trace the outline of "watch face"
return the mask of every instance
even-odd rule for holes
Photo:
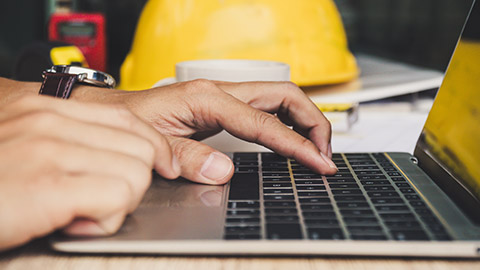
[[[78,75],[83,75],[78,77],[78,81],[81,82],[91,84],[96,86],[112,88],[116,85],[115,79],[110,75],[106,73],[88,68],[80,67],[76,66],[60,65],[55,65],[50,68],[47,72],[58,73],[62,73]]]

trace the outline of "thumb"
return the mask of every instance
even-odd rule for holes
[[[200,142],[190,139],[180,137],[166,136],[174,153],[179,161],[181,169],[181,176],[192,181],[200,183],[218,185],[226,183],[232,176],[234,171],[233,161],[226,155]]]

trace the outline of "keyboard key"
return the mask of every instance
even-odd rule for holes
[[[397,177],[402,175],[398,172],[387,172],[387,175]]]
[[[301,205],[302,210],[332,210],[333,212],[333,206],[329,204],[315,204],[313,205]]]
[[[375,180],[362,180],[364,181],[360,181],[362,185],[366,186],[375,185],[386,185],[391,183],[387,180],[379,180],[373,181]]]
[[[373,198],[386,198],[399,197],[399,194],[396,192],[367,192],[368,195]]]
[[[301,186],[297,185],[296,187],[298,191],[307,191],[305,190],[311,191],[320,190],[324,190],[326,189],[325,186]]]
[[[416,193],[414,189],[410,188],[400,188],[400,191],[405,194],[407,193],[410,194],[414,194]]]
[[[266,210],[265,208],[265,213],[269,215],[283,214],[287,214],[291,215],[293,214],[297,214],[297,209],[295,208],[267,208]]]
[[[410,212],[410,210],[407,206],[401,205],[377,205],[376,207],[377,211],[382,212],[388,211],[388,212],[392,211],[405,212]]]
[[[323,191],[313,192],[314,191],[310,192],[298,192],[298,196],[301,197],[328,197],[328,193]]]
[[[361,180],[387,180],[387,178],[383,175],[361,175],[357,177]]]
[[[260,218],[252,218],[254,217],[246,218],[232,218],[228,217],[226,220],[226,223],[258,223],[260,222]]]
[[[258,172],[258,167],[238,167],[234,170],[237,172],[246,173],[244,172],[249,172],[253,173],[254,172]]]
[[[264,203],[265,208],[282,207],[294,207],[296,206],[295,202],[291,201],[277,201],[279,202],[273,201],[268,201]]]
[[[319,179],[314,179],[310,180],[295,180],[295,183],[297,184],[314,185],[324,185],[323,180]]]
[[[420,197],[418,195],[406,194],[404,195],[406,199],[410,201],[415,200],[420,200]]]
[[[345,239],[344,235],[341,229],[336,229],[316,228],[311,228],[307,229],[309,239],[314,240],[336,240]]]
[[[380,215],[382,219],[388,221],[386,220],[404,221],[412,221],[416,220],[415,216],[411,213],[381,213]]]
[[[331,211],[325,210],[327,211],[303,211],[303,215],[304,219],[317,218],[327,218],[336,217],[336,214],[332,211]]]
[[[291,175],[287,172],[266,172],[262,173],[262,175],[264,178],[270,178],[281,177],[285,177]]]
[[[284,224],[281,223],[277,224],[267,224],[266,226],[267,234],[267,238],[270,239],[302,239],[302,237],[301,228],[299,224],[295,223],[289,224],[291,223]]]
[[[335,228],[340,228],[339,225],[339,223],[337,219],[305,219],[304,222],[308,228],[313,228],[311,227],[320,228],[318,227],[326,228],[324,227],[330,228],[334,227]]]
[[[337,203],[337,207],[341,209],[349,209],[354,208],[352,209],[363,208],[370,208],[369,204],[365,202],[347,202],[345,203]]]
[[[263,183],[263,187],[266,188],[273,187],[271,188],[288,187],[292,187],[292,184],[289,182],[279,182],[275,183]]]
[[[402,188],[407,187],[405,188],[409,188],[411,186],[407,183],[395,183],[397,187]]]
[[[260,234],[260,226],[228,226],[225,228],[225,232],[231,234],[237,233],[254,234]]]
[[[426,234],[423,230],[391,230],[390,232],[392,236],[395,240],[403,241],[410,240],[429,240],[428,236]]]
[[[381,226],[348,226],[347,228],[350,234],[383,234],[383,230]]]
[[[235,160],[239,160],[243,161],[246,160],[257,161],[258,159],[258,155],[257,153],[249,152],[237,152],[233,154],[233,159]]]
[[[226,234],[224,238],[227,240],[250,240],[259,239],[261,238],[259,234]]]
[[[371,217],[344,217],[343,219],[346,224],[349,225],[364,225],[373,226],[378,225],[378,223],[377,218]]]
[[[232,200],[259,200],[259,179],[258,174],[254,173],[242,173],[240,174],[234,174],[230,182],[230,186],[229,199]]]
[[[366,201],[365,197],[363,196],[349,195],[351,196],[337,195],[335,196],[335,200],[339,202],[352,201]]]
[[[372,203],[375,204],[400,204],[404,205],[405,204],[403,200],[399,198],[388,199],[382,198],[380,199],[371,199]]]
[[[332,189],[356,189],[360,187],[356,184],[329,184],[329,187]]]
[[[250,209],[248,210],[229,210],[228,209],[227,214],[229,217],[234,216],[243,215],[256,216],[260,215],[260,211],[255,209]]]
[[[419,222],[415,221],[384,221],[385,225],[391,229],[421,229],[421,226]]]
[[[271,162],[284,161],[288,160],[286,158],[278,154],[274,153],[261,153],[261,154],[262,161]]]
[[[377,235],[373,234],[374,235],[356,234],[351,234],[351,239],[356,240],[373,240],[371,241],[380,240],[387,240],[387,238],[385,235],[381,234]]]
[[[239,162],[235,162],[235,167],[258,167],[258,162],[256,161],[237,161]]]
[[[268,183],[285,182],[291,182],[291,181],[290,177],[272,177],[270,178],[265,178],[263,179],[263,183]]]
[[[271,194],[293,194],[293,189],[289,188],[285,188],[287,189],[265,189],[263,190],[264,194],[270,195]]]
[[[259,206],[260,206],[258,201],[251,201],[243,202],[229,201],[228,206],[228,208],[234,209],[235,208],[259,208]]]
[[[341,214],[346,217],[355,216],[364,216],[362,217],[369,216],[373,216],[374,214],[372,210],[340,210]]]
[[[265,218],[266,222],[269,223],[282,223],[293,222],[297,223],[299,219],[300,218],[296,215],[267,215]]]
[[[355,170],[355,173],[358,175],[383,175],[383,173],[379,170],[357,170],[359,169]]]
[[[313,204],[326,203],[330,203],[330,198],[326,197],[324,198],[300,198],[299,200],[301,204]]]
[[[363,194],[361,190],[344,189],[335,189],[337,190],[332,190],[332,194],[337,195],[352,195]]]
[[[304,180],[313,179],[322,180],[322,176],[320,175],[316,175],[317,174],[313,175],[294,175],[294,179],[297,180]]]
[[[329,184],[336,183],[354,183],[356,182],[355,179],[351,178],[347,179],[327,179],[327,181]]]
[[[264,196],[264,200],[268,201],[273,200],[294,200],[294,196],[292,195],[277,195],[265,194]]]
[[[406,180],[402,177],[391,177],[391,179],[395,182],[406,182]]]
[[[395,189],[391,186],[387,186],[383,185],[385,186],[368,186],[364,187],[366,191],[394,191]]]

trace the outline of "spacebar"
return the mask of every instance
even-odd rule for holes
[[[259,177],[257,173],[238,173],[233,176],[231,180],[230,187],[229,200],[259,200]]]

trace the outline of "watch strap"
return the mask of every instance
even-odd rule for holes
[[[43,75],[44,79],[39,92],[40,95],[46,95],[64,99],[68,99],[77,80],[77,75],[73,74],[59,73],[44,72]]]

